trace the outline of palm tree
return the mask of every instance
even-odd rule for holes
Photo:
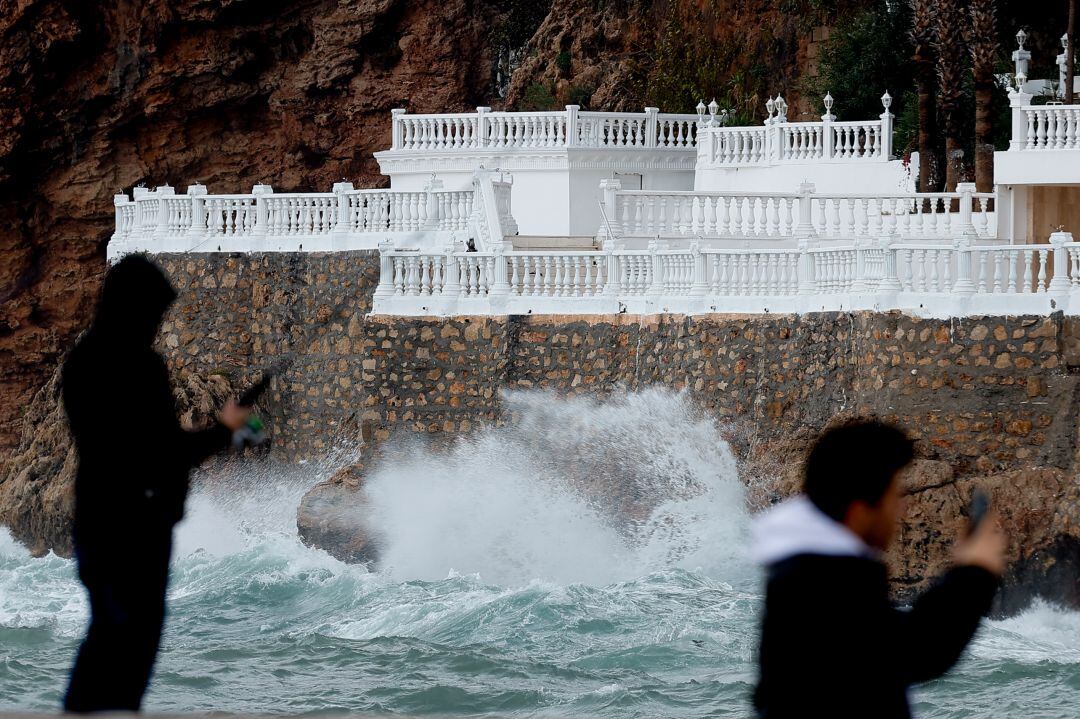
[[[961,0],[937,0],[935,17],[936,23],[936,38],[938,86],[938,103],[941,114],[945,143],[945,190],[953,192],[963,172],[963,153],[961,138],[962,117],[959,112],[963,93],[964,51],[964,27],[966,19]]]
[[[918,100],[918,135],[919,169],[918,188],[922,193],[940,190],[940,160],[936,146],[937,124],[936,83],[936,41],[935,0],[911,0],[913,16],[912,36]]]
[[[993,188],[993,164],[994,156],[992,110],[993,93],[995,80],[993,72],[995,56],[998,48],[996,32],[996,10],[994,0],[971,0],[970,7],[971,21],[969,27],[968,45],[971,57],[975,99],[975,179],[978,192],[991,192]]]

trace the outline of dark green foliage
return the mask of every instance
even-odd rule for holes
[[[883,111],[881,96],[887,90],[894,99],[891,110],[897,117],[894,147],[898,153],[914,147],[917,131],[917,114],[910,111],[908,106],[916,102],[913,55],[914,49],[910,38],[911,10],[907,2],[881,3],[850,16],[838,23],[821,49],[819,76],[805,81],[802,88],[806,96],[813,99],[823,115],[824,109],[819,100],[830,92],[835,101],[833,112],[840,120],[864,120],[878,117]]]
[[[565,50],[559,52],[555,60],[555,64],[559,71],[565,74],[570,72],[571,66],[571,56],[569,51]]]
[[[904,1],[884,4],[848,16],[837,24],[822,49],[819,76],[805,81],[802,89],[809,97],[820,98],[830,91],[835,101],[833,112],[841,120],[860,120],[878,117],[883,111],[881,96],[887,88],[893,99],[891,110],[895,116],[894,154],[901,156],[917,149],[918,117],[913,57],[914,49],[910,38],[911,18],[910,5]],[[974,105],[972,76],[969,68],[965,73],[960,112],[965,161],[974,162]],[[995,143],[999,150],[1007,147],[1010,124],[1007,95],[1000,89],[995,92]],[[999,68],[1005,72],[1012,66],[1003,50]]]
[[[518,109],[525,111],[544,111],[556,109],[558,104],[554,93],[555,89],[541,83],[533,83],[526,88],[522,100]]]
[[[595,91],[595,88],[587,85],[583,86],[574,85],[570,87],[568,93],[567,104],[579,105],[581,109],[586,110],[590,109],[590,103],[592,95]]]

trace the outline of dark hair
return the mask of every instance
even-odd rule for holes
[[[163,315],[177,295],[171,284],[161,269],[147,257],[139,254],[129,254],[118,261],[109,269],[104,279],[93,328],[96,334],[113,342],[118,342],[150,345]]]
[[[878,504],[899,471],[912,461],[914,454],[913,444],[904,431],[894,426],[875,421],[857,420],[825,432],[812,447],[804,467],[804,492],[817,508],[836,521],[842,521],[852,503],[861,500],[872,506]]]

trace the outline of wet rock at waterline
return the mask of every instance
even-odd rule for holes
[[[369,504],[363,488],[362,465],[350,465],[339,470],[331,478],[316,485],[303,496],[297,511],[297,527],[300,538],[306,545],[318,548],[343,561],[355,563],[369,563],[378,559],[377,546],[364,520]]]
[[[0,525],[8,527],[15,538],[24,544],[36,555],[46,554],[50,550],[61,556],[70,556],[72,552],[71,523],[74,506],[74,483],[77,466],[77,457],[61,401],[59,367],[28,406],[24,418],[22,439],[15,453],[0,466]],[[233,393],[229,379],[220,373],[203,376],[191,373],[184,373],[174,380],[174,392],[181,424],[187,428],[202,426]],[[109,409],[102,408],[103,421],[109,415]],[[117,433],[122,434],[123,428],[118,426]]]

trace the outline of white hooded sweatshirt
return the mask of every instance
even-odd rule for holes
[[[805,494],[799,494],[762,513],[755,518],[751,526],[751,557],[757,564],[768,566],[796,555],[852,556],[878,559],[879,554],[846,526],[832,519],[815,506]]]

